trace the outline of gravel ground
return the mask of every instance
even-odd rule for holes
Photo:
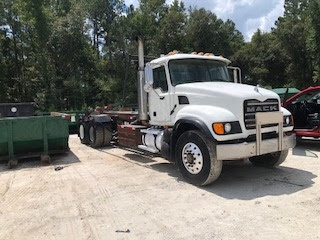
[[[320,141],[305,141],[293,150],[284,164],[276,169],[266,169],[253,167],[249,162],[231,162],[224,165],[222,175],[215,183],[207,187],[199,188],[184,182],[174,165],[161,158],[141,155],[137,153],[113,147],[96,149],[81,145],[75,136],[70,136],[71,153],[54,157],[51,165],[42,165],[38,159],[21,162],[15,170],[8,170],[4,162],[0,164],[0,239],[153,239],[297,239],[320,239],[320,160]],[[63,170],[55,171],[56,166],[63,166]]]

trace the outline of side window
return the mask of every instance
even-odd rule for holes
[[[153,70],[154,89],[160,88],[162,91],[163,92],[168,92],[168,85],[166,75],[165,69],[164,67],[160,67]]]

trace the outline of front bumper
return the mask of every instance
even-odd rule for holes
[[[258,112],[260,113],[256,113],[256,142],[247,142],[235,144],[217,144],[216,151],[218,161],[219,160],[231,160],[242,159],[251,157],[286,150],[292,148],[296,145],[296,135],[294,134],[288,136],[284,134],[283,129],[283,114],[279,112],[262,113]],[[269,124],[278,124],[278,137],[276,138],[264,140],[262,138],[262,126]]]
[[[292,136],[287,136],[283,137],[282,147],[278,150],[278,138],[265,140],[262,140],[260,144],[260,154],[258,153],[257,146],[257,142],[247,143],[247,142],[235,144],[221,144],[216,146],[217,156],[217,160],[233,160],[242,159],[274,152],[280,150],[280,151],[295,147],[296,143],[296,138],[295,134],[290,135]]]

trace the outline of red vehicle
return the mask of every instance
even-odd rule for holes
[[[303,90],[285,101],[284,106],[292,113],[294,120],[294,126],[295,132],[297,137],[301,138],[302,137],[307,137],[320,138],[320,85],[315,87],[310,87]]]

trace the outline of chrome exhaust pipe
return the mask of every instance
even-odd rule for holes
[[[139,62],[138,73],[138,98],[139,116],[139,120],[144,121],[148,120],[147,98],[147,92],[144,91],[145,80],[144,69],[144,48],[142,39],[139,37],[137,38],[138,48],[138,58]]]

